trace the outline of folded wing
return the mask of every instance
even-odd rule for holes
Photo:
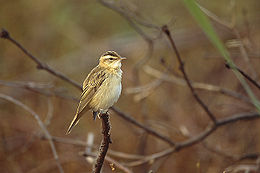
[[[74,126],[78,123],[79,119],[81,118],[84,113],[90,109],[88,106],[89,103],[95,94],[98,89],[107,78],[107,76],[105,72],[101,67],[97,66],[91,71],[83,83],[83,91],[81,95],[80,101],[75,115],[67,131],[67,134],[69,134]]]

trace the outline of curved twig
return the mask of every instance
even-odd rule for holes
[[[187,84],[191,91],[193,96],[199,104],[207,114],[211,120],[215,123],[216,123],[216,119],[212,112],[209,109],[205,104],[200,98],[197,94],[192,86],[192,85],[184,68],[184,64],[177,48],[173,39],[171,35],[171,33],[168,28],[167,25],[164,25],[162,28],[162,30],[165,34],[169,40],[174,51],[176,55],[177,59],[179,63],[179,67]]]
[[[3,29],[2,30],[1,34],[0,32],[0,37],[6,39],[10,41],[23,51],[27,56],[37,64],[37,68],[41,70],[45,70],[61,79],[70,83],[76,87],[81,89],[81,85],[78,84],[78,83],[71,79],[66,76],[62,73],[52,69],[50,66],[41,61],[30,53],[30,52],[26,50],[23,46],[10,36],[10,35],[7,30]]]
[[[2,94],[0,94],[0,98],[1,98],[13,103],[14,104],[19,106],[31,114],[36,119],[38,124],[42,130],[44,134],[48,140],[53,154],[55,160],[60,173],[64,173],[63,169],[60,162],[59,157],[57,153],[56,149],[51,136],[47,129],[46,128],[44,124],[41,120],[38,114],[37,114],[31,109],[27,106],[21,102],[9,96]]]
[[[252,104],[249,98],[244,95],[226,88],[215,85],[200,82],[190,81],[194,89],[206,90],[207,91],[212,92],[216,92],[233,98],[238,99],[245,102],[245,103]],[[162,80],[165,81],[173,83],[178,85],[185,86],[187,85],[187,83],[184,79],[177,76],[173,74],[173,75],[164,74],[164,73],[150,66],[146,65],[143,69],[144,69],[144,72],[152,76]]]
[[[242,120],[250,120],[258,118],[260,118],[260,117],[259,113],[255,112],[251,113],[244,113],[236,114],[232,116],[218,120],[217,120],[215,124],[213,124],[209,125],[206,129],[197,135],[182,142],[178,142],[175,147],[171,147],[160,152],[149,155],[142,159],[128,163],[127,166],[138,166],[146,163],[152,160],[158,159],[169,155],[173,153],[177,152],[183,149],[191,146],[201,142],[222,126]]]
[[[112,107],[112,110],[118,114],[116,115],[118,115],[124,119],[140,128],[142,128],[144,130],[148,133],[164,141],[173,146],[175,146],[175,142],[174,142],[170,139],[165,136],[162,135],[148,127],[145,126],[137,121],[131,117],[132,116],[127,115],[121,111],[117,108],[116,107]]]

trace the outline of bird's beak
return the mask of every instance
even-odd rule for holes
[[[120,57],[120,60],[124,60],[128,58],[125,57]]]

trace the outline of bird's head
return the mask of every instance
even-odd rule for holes
[[[122,57],[114,51],[108,51],[106,52],[100,57],[99,61],[99,65],[103,67],[108,68],[117,69],[121,67],[121,61],[127,58],[123,57]]]

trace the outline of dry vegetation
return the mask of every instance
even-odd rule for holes
[[[6,29],[10,35],[2,30],[0,44],[0,128],[0,172],[34,173],[69,172],[91,172],[102,136],[100,119],[93,122],[91,112],[87,113],[80,123],[75,127],[70,135],[65,135],[66,130],[75,112],[80,91],[80,84],[91,69],[97,64],[99,56],[106,50],[114,50],[129,59],[123,64],[123,92],[117,104],[110,110],[111,135],[112,143],[109,148],[103,168],[103,172],[183,172],[213,173],[226,172],[259,172],[260,158],[258,154],[260,150],[259,116],[243,88],[232,72],[225,66],[225,62],[206,37],[180,1],[163,0],[159,2],[154,0],[90,1],[49,1],[8,1],[0,1],[0,26]],[[226,0],[214,1],[200,0],[200,4],[228,49],[234,62],[247,76],[247,81],[257,98],[260,98],[259,84],[260,68],[260,39],[259,0],[243,1]],[[176,43],[177,49],[172,49]]]

